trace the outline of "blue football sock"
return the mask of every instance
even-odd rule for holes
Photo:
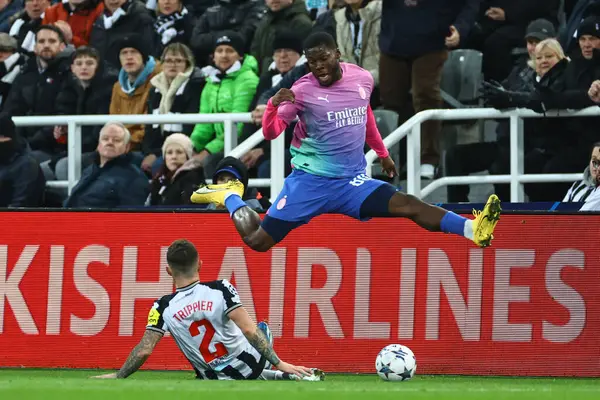
[[[226,207],[230,213],[231,218],[235,212],[239,209],[246,206],[246,204],[239,195],[238,195],[234,193],[229,193],[226,197],[224,202]]]
[[[441,221],[440,226],[441,230],[446,233],[451,233],[463,236],[465,236],[465,223],[467,219],[450,211],[444,215]]]

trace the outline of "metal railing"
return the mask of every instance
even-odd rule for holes
[[[584,110],[574,111],[551,111],[543,115],[527,109],[517,109],[509,111],[501,111],[489,108],[478,109],[474,108],[449,110],[443,109],[423,111],[415,115],[389,135],[383,139],[386,148],[390,148],[402,139],[407,136],[407,193],[423,198],[439,188],[450,185],[465,184],[500,183],[510,183],[511,193],[510,202],[524,202],[524,192],[523,183],[564,182],[572,182],[582,179],[582,173],[564,174],[524,174],[524,143],[523,118],[534,118],[585,117],[600,116],[600,107],[590,107]],[[420,168],[421,164],[421,126],[423,122],[430,120],[471,120],[474,119],[510,119],[510,175],[462,176],[445,177],[435,180],[424,188],[421,188]],[[371,150],[366,154],[367,164],[367,173],[371,175],[373,163],[377,158],[375,151]]]
[[[108,122],[120,122],[124,124],[177,124],[224,123],[224,154],[239,157],[254,147],[263,140],[262,130],[258,131],[237,147],[237,137],[235,123],[241,122],[245,123],[252,122],[250,113],[218,113],[214,114],[184,114],[142,115],[88,115],[66,116],[34,116],[12,117],[16,126],[54,126],[59,125],[68,127],[67,145],[68,163],[68,181],[51,181],[46,184],[50,187],[68,188],[69,194],[81,176],[81,126],[102,125]],[[283,135],[271,142],[271,179],[251,179],[249,185],[259,187],[271,187],[271,196],[275,196],[282,190],[284,177],[284,162],[285,144]]]

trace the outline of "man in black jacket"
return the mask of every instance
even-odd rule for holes
[[[56,99],[64,81],[68,75],[70,63],[70,54],[64,51],[66,46],[64,35],[59,28],[49,25],[42,25],[36,33],[35,57],[29,59],[22,72],[15,81],[5,104],[3,112],[11,116],[51,115],[55,113]],[[33,151],[32,155],[40,162],[50,160],[52,156],[65,148],[64,144],[57,142],[53,135],[53,127],[25,127],[18,129],[19,134],[26,139]]]
[[[414,112],[435,108],[439,108],[442,104],[440,85],[442,69],[448,55],[448,48],[458,47],[468,35],[477,15],[480,0],[383,0],[380,40],[380,85],[381,99],[385,108],[398,112],[402,117],[400,122],[404,122],[410,115],[408,94],[412,90]],[[421,153],[421,172],[424,177],[433,178],[439,159],[439,133],[442,124],[438,121],[427,121],[422,128]]]
[[[131,158],[127,152],[129,148],[130,134],[126,127],[122,124],[113,122],[105,125],[100,134],[96,158],[93,164],[84,170],[79,181],[64,204],[65,207],[74,208],[110,208],[143,206],[149,194],[149,184],[147,178],[138,166],[132,164]]]

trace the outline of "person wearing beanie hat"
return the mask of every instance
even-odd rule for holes
[[[306,7],[305,0],[266,0],[267,12],[258,25],[256,32],[251,42],[250,53],[258,59],[260,72],[262,74],[266,72],[271,64],[273,52],[278,48],[284,47],[276,47],[275,43],[280,37],[280,32],[286,29],[292,31],[301,38],[306,37],[312,28],[312,22]],[[300,39],[300,45],[298,53],[302,55],[302,39]],[[285,48],[298,49],[297,45],[290,47],[287,44]],[[280,42],[277,46],[282,46]]]
[[[162,147],[162,152],[163,158],[167,161],[166,155],[169,148],[173,146],[181,148],[186,158],[184,162],[192,158],[193,152],[193,145],[190,139],[187,135],[180,133],[173,133],[166,138],[164,143]],[[182,161],[181,165],[184,163]]]
[[[212,181],[215,184],[223,184],[233,180],[239,180],[244,186],[245,190],[243,198],[247,206],[257,211],[263,211],[269,208],[271,204],[266,197],[263,197],[261,193],[254,188],[248,188],[249,175],[246,166],[237,158],[229,156],[221,160],[217,165],[215,173],[213,174]],[[209,204],[206,209],[220,209],[213,204]]]
[[[249,54],[243,55],[242,45],[243,41],[241,36],[235,32],[225,31],[215,40],[215,49],[213,55],[213,64],[202,69],[206,77],[206,84],[202,91],[200,102],[200,113],[204,114],[217,113],[237,113],[248,112],[251,103],[257,88],[259,79],[257,75],[258,66],[255,58]],[[225,131],[223,122],[212,124],[200,124],[196,125],[191,135],[194,148],[197,153],[194,157],[194,162],[199,163],[203,166],[206,180],[211,178],[217,164],[223,157]],[[238,134],[242,132],[243,124],[236,125]]]
[[[173,133],[166,138],[162,147],[163,163],[157,175],[152,179],[151,190],[148,205],[172,205],[170,206],[190,204],[190,196],[197,187],[205,182],[203,174],[202,168],[182,169],[183,165],[192,158],[193,152],[193,146],[191,140],[187,135],[180,133]]]
[[[600,48],[600,18],[592,16],[583,20],[577,32],[577,36],[582,55],[585,59],[590,60],[594,57],[594,50]]]
[[[109,114],[148,114],[148,98],[151,87],[151,79],[161,72],[161,65],[152,57],[143,37],[136,33],[126,35],[118,42],[119,56],[121,67],[117,81],[113,86]],[[136,151],[140,150],[145,131],[143,125],[127,125],[132,137],[131,142],[132,150]]]
[[[0,115],[0,207],[37,207],[42,205],[45,187],[45,179],[39,164],[30,154],[26,149],[26,143],[19,137],[15,131],[15,126],[10,116],[4,113]]]

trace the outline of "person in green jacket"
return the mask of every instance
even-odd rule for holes
[[[234,32],[226,32],[216,40],[213,56],[213,65],[202,68],[206,78],[206,84],[201,94],[199,113],[239,113],[248,112],[259,82],[257,60],[252,56],[244,53],[244,40],[240,35]],[[204,173],[207,179],[212,178],[217,163],[223,158],[224,142],[224,124],[219,122],[214,124],[197,124],[190,136],[197,154],[193,157],[195,163],[201,162],[204,169]],[[242,131],[242,122],[237,127],[238,136]]]

